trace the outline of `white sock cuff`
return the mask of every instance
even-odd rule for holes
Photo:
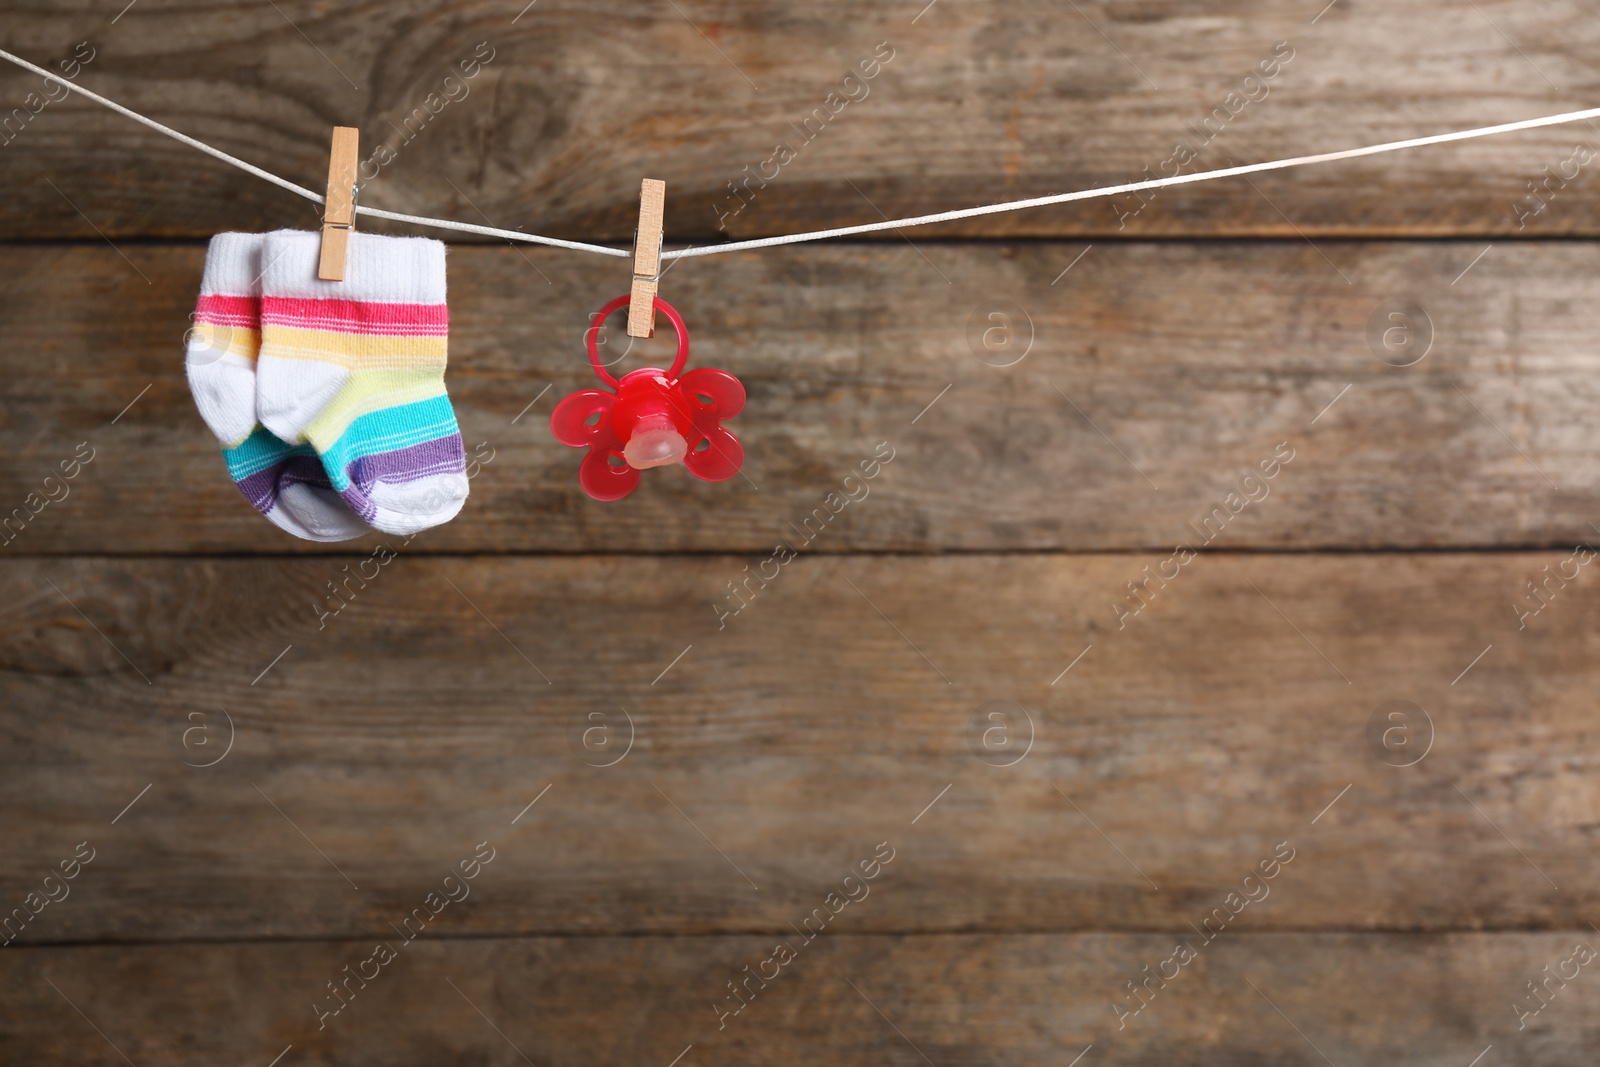
[[[228,232],[215,235],[209,243],[202,279],[200,292],[202,296],[218,295],[240,297],[259,296],[264,235]]]
[[[416,237],[397,237],[355,232],[350,235],[344,282],[324,282],[317,277],[321,243],[321,232],[283,230],[265,234],[263,289],[266,296],[282,298],[348,300],[365,302],[434,305],[446,303],[445,245],[438,240]]]

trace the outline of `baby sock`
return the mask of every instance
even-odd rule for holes
[[[253,234],[223,233],[214,236],[209,244],[193,326],[186,340],[186,371],[191,391],[203,420],[226,449],[235,447],[249,437],[257,423],[255,408],[255,373],[259,344],[259,283],[262,236]]]
[[[232,479],[249,502],[278,527],[306,540],[332,542],[354,539],[370,532],[371,527],[359,518],[332,486],[311,445],[288,445],[258,424],[248,438],[235,448],[223,450]]]
[[[350,238],[344,282],[324,282],[317,279],[320,233],[282,230],[265,236],[261,346],[255,408],[262,424],[285,441],[308,442],[320,457],[330,483],[361,518],[387,534],[410,534],[448,521],[460,511],[469,490],[462,439],[444,384],[448,330],[444,244],[434,240],[353,233]]]
[[[333,489],[312,448],[290,446],[259,426],[256,420],[256,368],[260,337],[259,307],[263,240],[261,235],[227,233],[214,236],[209,246],[196,313],[186,346],[186,373],[201,417],[223,445],[231,476],[247,500],[278,527],[303,539],[335,542],[357,537],[370,530]]]

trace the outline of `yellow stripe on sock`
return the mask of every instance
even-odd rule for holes
[[[321,453],[327,453],[355,419],[377,411],[446,395],[441,369],[426,367],[411,367],[402,369],[357,370],[324,409],[306,428],[303,436]]]
[[[252,363],[256,361],[261,342],[259,330],[200,322],[195,324],[188,347],[200,346],[226,355],[238,356]]]
[[[447,361],[447,338],[439,336],[362,335],[340,332],[297,328],[274,324],[269,329],[264,352],[271,358],[323,362],[359,372],[403,368],[428,367],[438,374],[442,373]]]

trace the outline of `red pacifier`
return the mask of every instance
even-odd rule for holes
[[[600,380],[613,390],[587,388],[565,397],[551,415],[552,433],[565,445],[590,448],[579,469],[580,487],[597,501],[616,501],[630,494],[639,482],[639,470],[682,462],[689,472],[704,481],[724,481],[739,472],[744,458],[741,442],[720,423],[740,413],[745,403],[746,391],[735,375],[706,367],[682,373],[689,353],[689,338],[681,315],[668,303],[656,296],[654,306],[673,326],[677,339],[676,358],[670,370],[647,367],[627,373],[619,381],[599,362],[598,339],[606,317],[630,303],[627,293],[605,305],[595,317],[585,337],[589,361]]]

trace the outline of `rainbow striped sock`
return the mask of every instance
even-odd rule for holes
[[[256,408],[263,425],[284,440],[309,443],[320,457],[330,483],[358,515],[378,530],[408,535],[446,522],[460,511],[468,492],[463,443],[443,379],[447,358],[448,315],[445,300],[445,247],[437,240],[351,234],[345,282],[322,282],[316,278],[320,233],[282,230],[265,236],[261,345]]]
[[[370,531],[336,492],[310,447],[287,445],[261,426],[256,419],[256,374],[260,334],[261,234],[224,233],[215,236],[209,245],[200,294],[186,346],[186,372],[200,415],[222,444],[232,478],[246,499],[273,524],[297,537],[324,542],[349,540]]]
[[[306,540],[333,542],[353,539],[370,532],[371,527],[360,519],[334,489],[312,446],[286,444],[259,424],[245,441],[223,452],[232,479],[249,502],[278,527]]]

